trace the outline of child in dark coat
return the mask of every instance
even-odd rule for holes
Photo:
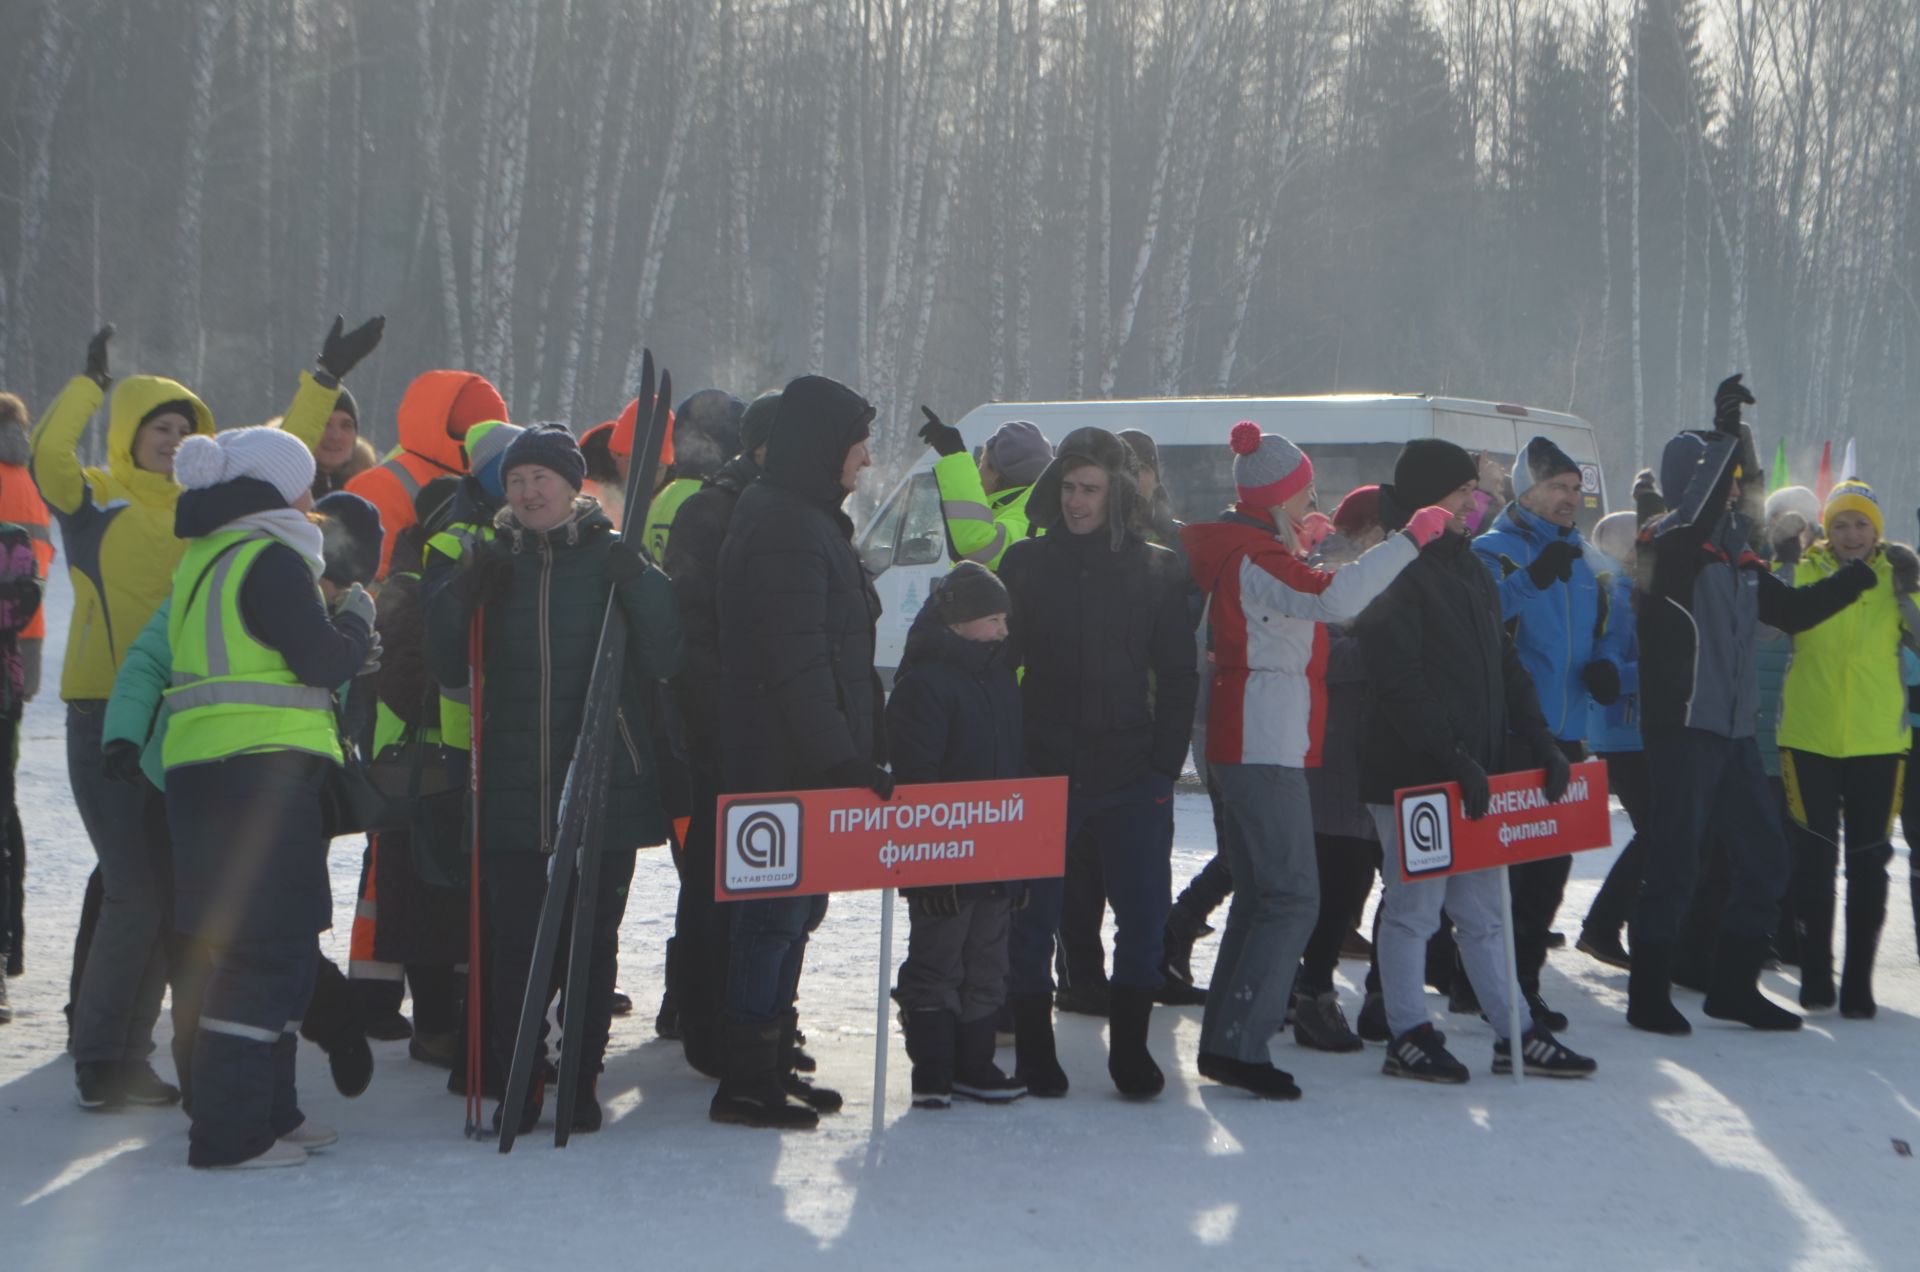
[[[1006,653],[1008,591],[988,568],[966,561],[935,586],[911,630],[886,719],[894,776],[903,783],[1003,780],[1024,776],[1022,709],[1019,687]],[[1007,1102],[1026,1094],[1026,1087],[995,1066],[995,1018],[1004,1001],[1011,913],[1025,885],[993,883],[908,889],[910,928],[908,956],[900,972],[897,996],[902,1010],[916,1108],[946,1108],[954,1094],[985,1102]]]

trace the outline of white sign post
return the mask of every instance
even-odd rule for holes
[[[890,1036],[890,994],[892,975],[892,936],[895,888],[884,888],[880,894],[881,914],[879,963],[877,990],[875,1055],[871,1135],[876,1136],[884,1129],[887,1099],[887,1066]]]

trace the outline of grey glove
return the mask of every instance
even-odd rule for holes
[[[1912,547],[1897,543],[1890,543],[1885,546],[1885,554],[1892,571],[1892,579],[1895,591],[1902,595],[1911,595],[1920,590],[1920,558]]]
[[[362,677],[376,674],[382,669],[383,641],[379,632],[376,628],[372,633],[372,637],[365,660],[355,676]]]
[[[333,611],[336,618],[351,616],[359,617],[370,633],[373,633],[377,611],[374,599],[361,584],[355,583],[341,597],[336,603]]]

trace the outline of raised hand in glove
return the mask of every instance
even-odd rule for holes
[[[891,800],[895,787],[894,779],[887,770],[867,760],[852,757],[821,772],[819,777],[830,788],[868,788],[882,800]]]
[[[1849,563],[1839,569],[1832,577],[1845,582],[1848,587],[1852,589],[1856,597],[1877,586],[1879,579],[1876,571],[1864,561],[1856,560]]]
[[[1456,747],[1443,762],[1448,777],[1460,786],[1462,795],[1462,812],[1470,820],[1476,820],[1486,814],[1490,799],[1490,789],[1487,773],[1478,762]]]
[[[370,634],[374,631],[376,612],[374,598],[364,587],[357,583],[345,591],[334,605],[333,612],[336,618],[351,616],[359,618],[365,625]]]
[[[1568,581],[1571,577],[1573,563],[1580,558],[1580,551],[1571,544],[1563,540],[1556,540],[1547,545],[1525,569],[1535,588],[1544,591],[1556,581]]]
[[[609,548],[603,572],[609,580],[617,585],[644,576],[651,567],[649,560],[632,544],[616,540]]]
[[[1616,665],[1610,660],[1601,659],[1587,664],[1581,672],[1582,681],[1594,702],[1603,707],[1613,704],[1619,697],[1621,686],[1619,671]]]
[[[1892,580],[1895,591],[1902,595],[1911,595],[1920,590],[1920,556],[1909,546],[1897,543],[1888,543],[1885,548],[1885,554],[1892,571]]]
[[[1775,565],[1797,565],[1801,560],[1804,549],[1805,519],[1800,513],[1789,511],[1776,518],[1768,532]]]
[[[105,744],[102,763],[102,772],[109,780],[129,784],[137,783],[143,775],[141,766],[142,746],[128,739],[114,739]]]
[[[919,437],[941,457],[964,453],[967,448],[958,429],[944,423],[939,416],[923,405],[921,409],[928,422],[919,430]]]
[[[1718,431],[1738,436],[1741,432],[1741,406],[1754,404],[1756,400],[1752,393],[1742,383],[1743,373],[1736,373],[1721,382],[1714,395],[1714,427]]]
[[[108,323],[95,333],[88,343],[84,374],[91,379],[104,391],[111,384],[108,359],[108,344],[116,330],[114,324]]]
[[[316,361],[319,377],[327,387],[335,387],[369,354],[379,345],[384,332],[385,316],[376,316],[351,331],[344,331],[344,317],[336,316]]]
[[[957,917],[960,908],[957,888],[952,885],[933,886],[905,889],[904,894],[907,900],[910,913],[918,917]]]
[[[1570,779],[1570,763],[1565,754],[1551,737],[1543,735],[1535,740],[1534,748],[1542,757],[1545,776],[1543,790],[1548,802],[1556,802],[1565,795]]]

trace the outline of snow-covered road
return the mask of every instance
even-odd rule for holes
[[[161,1272],[209,1267],[527,1269],[535,1267],[1139,1267],[1442,1268],[1914,1268],[1920,1233],[1920,1161],[1896,1152],[1895,1140],[1920,1143],[1920,984],[1901,845],[1871,1024],[1820,1016],[1798,1035],[1762,1036],[1704,1020],[1695,994],[1675,995],[1697,1025],[1691,1039],[1657,1039],[1624,1026],[1625,976],[1568,950],[1551,956],[1544,992],[1572,1021],[1567,1041],[1600,1060],[1594,1081],[1515,1085],[1488,1074],[1491,1033],[1477,1018],[1452,1017],[1442,1026],[1476,1075],[1466,1088],[1429,1088],[1380,1077],[1381,1049],[1334,1057],[1275,1042],[1275,1062],[1295,1073],[1306,1098],[1277,1106],[1195,1079],[1198,1010],[1157,1011],[1151,1038],[1170,1080],[1161,1100],[1123,1103],[1106,1080],[1101,1022],[1063,1016],[1059,1045],[1075,1090],[1067,1100],[930,1113],[908,1110],[906,1062],[895,1031],[885,1132],[869,1137],[878,911],[874,895],[838,898],[810,953],[801,1011],[824,1081],[845,1091],[849,1107],[812,1134],[783,1136],[708,1123],[709,1086],[650,1030],[676,884],[665,852],[643,855],[622,934],[623,982],[640,1009],[616,1027],[601,1090],[611,1124],[556,1153],[546,1126],[507,1158],[461,1137],[462,1101],[444,1092],[445,1073],[408,1061],[404,1044],[378,1044],[375,1083],[359,1100],[340,1099],[317,1049],[301,1047],[303,1107],[342,1134],[339,1146],[300,1169],[252,1174],[203,1174],[186,1168],[185,1120],[175,1111],[90,1116],[74,1107],[61,1018],[72,933],[92,855],[67,791],[61,707],[51,689],[26,715],[19,798],[30,844],[27,975],[10,983],[17,1019],[0,1029],[0,1269]],[[1213,849],[1205,799],[1180,797],[1175,877],[1191,874]],[[322,942],[343,963],[359,850],[343,839],[333,853],[337,926]],[[1613,854],[1579,858],[1561,924],[1573,932]],[[69,594],[63,565],[50,592],[49,686],[56,685]],[[1351,1012],[1363,966],[1344,962],[1339,975]],[[1794,978],[1770,973],[1765,984],[1791,1002]],[[1208,966],[1217,936],[1201,943],[1195,967]]]

